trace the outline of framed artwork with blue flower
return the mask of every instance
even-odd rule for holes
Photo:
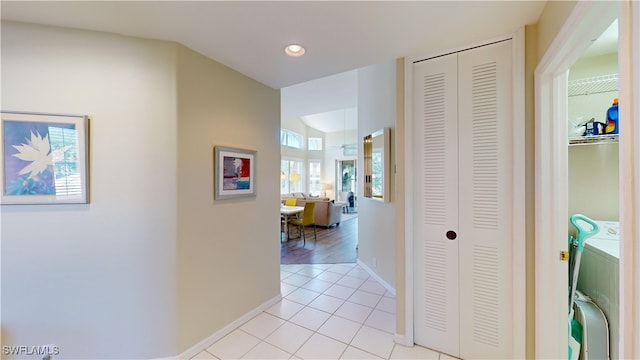
[[[0,179],[1,194],[0,204],[85,204],[89,202],[88,181],[88,142],[89,118],[83,115],[65,115],[2,111],[0,129],[2,172]]]
[[[239,197],[245,197],[256,196],[256,151],[219,146],[214,146],[214,175],[215,179],[214,184],[215,189],[214,196],[215,200],[227,199]]]

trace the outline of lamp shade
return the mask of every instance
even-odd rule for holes
[[[333,189],[333,185],[329,183],[322,183],[322,190],[324,190],[324,191]]]
[[[292,173],[291,175],[290,173],[290,181],[295,182],[301,181],[300,180],[300,174],[296,173]]]

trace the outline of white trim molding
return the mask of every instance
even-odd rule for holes
[[[376,273],[363,262],[359,258],[356,263],[379,283],[389,292],[395,297],[396,295],[396,289],[389,284],[385,281]],[[411,326],[411,333],[400,334],[396,333],[394,335],[394,342],[405,346],[412,347],[414,346],[413,337],[413,329]]]
[[[619,358],[624,359],[636,359],[640,357],[640,283],[640,122],[640,2],[620,2],[619,17],[619,58],[620,110],[620,120],[622,127],[620,133],[620,215],[621,219],[620,296],[620,329]]]
[[[411,346],[414,344],[414,269],[413,254],[414,242],[413,219],[414,214],[413,167],[413,113],[412,109],[413,95],[413,58],[405,58],[404,70],[405,74],[404,89],[405,97],[404,142],[405,166],[406,172],[404,177],[405,181],[405,237],[404,251],[405,279],[405,314],[404,345]]]
[[[361,267],[372,277],[378,282],[388,291],[395,297],[396,295],[396,289],[384,280],[376,273],[363,262],[359,259],[358,258],[357,263],[360,267]]]
[[[512,270],[513,278],[513,312],[512,316],[513,322],[513,358],[526,359],[526,241],[526,197],[526,187],[525,122],[525,41],[524,28],[520,28],[513,34],[512,47],[513,120],[512,138],[514,142],[512,146],[513,153],[512,162],[513,183],[512,196],[513,221],[512,230],[513,247],[512,252],[513,266]]]
[[[536,73],[535,80],[536,84],[544,84],[535,91],[536,109],[535,154],[535,253],[536,272],[535,281],[535,301],[536,343],[535,358],[566,358],[568,335],[566,330],[567,322],[567,315],[557,316],[559,312],[566,313],[567,305],[566,281],[560,286],[556,278],[568,279],[567,264],[560,261],[559,255],[561,250],[566,250],[567,245],[553,240],[553,236],[564,226],[564,234],[567,230],[566,223],[558,223],[549,211],[555,214],[568,214],[566,192],[560,191],[567,186],[566,147],[559,146],[551,125],[552,119],[558,119],[553,99],[557,91],[551,91],[560,80],[566,80],[566,73],[555,79],[551,76]],[[565,159],[564,174],[557,174],[563,170],[561,162],[553,159]],[[561,184],[556,180],[564,177],[565,183]],[[566,129],[560,132],[566,134]],[[549,182],[548,179],[557,179]],[[563,234],[562,239],[567,237]]]

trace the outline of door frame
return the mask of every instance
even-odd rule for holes
[[[524,28],[520,28],[513,33],[467,46],[444,50],[405,58],[404,67],[404,115],[404,128],[406,174],[405,179],[405,213],[404,226],[405,230],[404,247],[404,283],[405,287],[404,306],[404,335],[396,334],[395,342],[408,346],[414,345],[414,253],[414,224],[413,217],[420,212],[414,205],[414,173],[419,170],[410,165],[414,162],[413,125],[413,66],[414,62],[449,53],[457,52],[507,39],[512,39],[512,54],[513,106],[512,110],[514,122],[513,131],[514,139],[522,139],[514,142],[513,165],[513,234],[514,244],[512,257],[522,261],[513,261],[513,324],[514,334],[512,347],[514,358],[526,358],[526,292],[525,239],[524,235],[525,223],[525,131],[525,63]]]
[[[621,111],[623,115],[623,121],[627,121],[627,131],[620,136],[622,151],[620,158],[621,180],[620,185],[621,197],[628,200],[622,202],[621,213],[623,217],[623,223],[621,227],[621,236],[626,240],[622,242],[620,265],[621,270],[620,283],[623,284],[620,296],[621,302],[620,308],[625,309],[625,315],[621,320],[621,333],[620,358],[640,358],[640,2],[621,2],[619,16],[620,30],[619,43],[621,44],[620,51],[622,60],[620,64],[625,71],[621,74],[625,80],[621,84],[621,96],[632,100],[622,104]]]
[[[620,284],[620,307],[626,313],[621,318],[619,358],[635,358],[639,356],[640,336],[636,331],[640,322],[638,318],[639,284],[640,247],[637,241],[640,230],[639,208],[640,199],[640,126],[638,122],[640,107],[639,43],[640,5],[636,2],[584,2],[580,1],[575,7],[535,70],[535,280],[535,358],[566,358],[568,343],[567,318],[567,263],[560,260],[560,251],[567,250],[568,186],[568,155],[566,117],[567,109],[567,71],[584,52],[591,42],[618,16],[619,22],[619,60],[620,99],[635,99],[635,101],[621,101],[620,119],[625,128],[620,133],[620,210],[621,233]]]

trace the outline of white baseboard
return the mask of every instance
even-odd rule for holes
[[[394,296],[396,296],[396,289],[394,288],[385,281],[370,268],[359,259],[358,258],[357,263],[357,264],[365,270],[371,276],[377,281],[388,291]]]
[[[262,304],[216,332],[185,351],[176,357],[168,358],[169,359],[173,359],[188,360],[205,350],[216,342],[235,330],[265,310],[269,308],[281,300],[283,296],[279,295]]]
[[[413,341],[409,339],[406,335],[398,334],[396,333],[394,336],[394,342],[401,345],[409,347],[413,347],[414,345]]]

